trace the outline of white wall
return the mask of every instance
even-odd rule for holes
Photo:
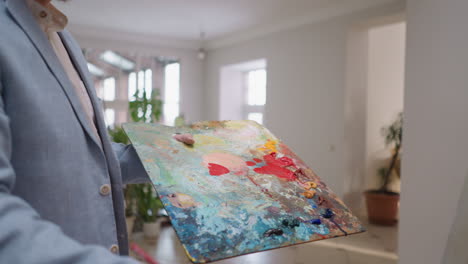
[[[376,188],[380,187],[381,179],[377,174],[377,170],[383,166],[388,166],[388,161],[391,155],[391,149],[386,148],[384,139],[381,132],[382,127],[389,126],[403,109],[404,73],[405,43],[406,26],[404,22],[390,24],[370,28],[368,35],[368,72],[366,122],[366,188]],[[395,191],[399,191],[399,186],[398,181],[393,181],[390,187]]]
[[[468,263],[468,252],[466,249],[466,243],[468,235],[468,206],[466,206],[468,202],[468,175],[467,175],[461,196],[458,202],[457,210],[454,222],[451,228],[447,243],[446,243],[444,255],[442,263],[444,264],[461,263]]]
[[[268,60],[267,100],[265,112],[265,125],[294,149],[339,195],[343,194],[346,175],[344,160],[344,98],[347,34],[352,25],[375,16],[385,15],[403,10],[404,6],[401,2],[395,3],[341,17],[272,34],[238,44],[209,51],[205,67],[205,87],[206,101],[205,116],[209,119],[217,119],[219,110],[219,71],[222,66],[262,58]]]
[[[467,17],[468,0],[409,0],[407,4],[407,45],[405,103],[405,128],[403,136],[404,151],[402,167],[402,193],[401,197],[399,251],[401,264],[438,264],[442,261],[451,227],[457,215],[457,207],[464,181],[468,174],[468,51]],[[466,263],[466,252],[453,258],[451,263]],[[461,241],[453,241],[466,250],[466,238]]]
[[[222,120],[243,120],[244,92],[244,75],[242,71],[236,70],[229,66],[221,67],[220,74],[220,86],[219,99],[221,106],[219,109],[219,113],[218,118]]]
[[[197,58],[197,50],[186,48],[170,48],[158,45],[145,38],[134,35],[132,40],[127,36],[106,32],[93,32],[89,34],[84,34],[78,29],[72,27],[71,30],[77,40],[82,48],[92,48],[109,49],[117,51],[133,52],[144,55],[153,56],[160,56],[180,59],[181,66],[180,85],[180,113],[183,113],[188,122],[203,120],[203,61]]]
[[[364,215],[365,210],[363,207],[363,191],[366,185],[365,172],[366,142],[367,89],[368,81],[368,59],[369,31],[367,25],[363,26],[359,25],[352,28],[348,33],[346,54],[347,54],[345,69],[346,75],[344,97],[344,144],[343,148],[344,168],[346,175],[343,182],[343,197],[347,205],[357,214]]]
[[[368,146],[367,132],[371,130],[368,126],[368,115],[373,107],[379,107],[379,103],[375,106],[369,103],[369,97],[375,97],[380,94],[373,92],[369,95],[370,86],[395,88],[391,86],[387,86],[386,83],[378,84],[379,78],[375,78],[375,73],[384,74],[386,65],[379,65],[380,58],[387,62],[395,62],[389,68],[390,72],[396,70],[397,74],[392,72],[388,74],[398,80],[400,96],[398,104],[402,110],[403,88],[403,47],[401,47],[403,35],[400,30],[396,36],[391,36],[392,42],[391,48],[397,50],[389,53],[398,56],[397,58],[387,57],[385,53],[380,55],[378,42],[384,42],[381,46],[388,46],[385,41],[386,34],[379,34],[380,30],[387,31],[388,25],[401,26],[405,19],[403,11],[398,13],[376,17],[357,24],[348,32],[347,45],[345,98],[344,103],[344,122],[345,138],[343,151],[346,176],[344,182],[344,199],[348,206],[359,215],[365,215],[366,211],[362,193],[371,187],[375,187],[378,179],[375,174],[375,169],[369,169],[367,144]],[[388,121],[380,122],[378,118],[373,117],[374,123],[371,133],[377,140],[379,149],[384,147],[379,133],[381,125],[387,125]],[[387,112],[387,107],[382,108],[379,112],[389,113],[393,115],[395,111],[392,105]],[[386,98],[377,96],[374,100],[381,101]],[[370,36],[373,31],[372,42]],[[394,79],[389,82],[395,83]],[[372,174],[367,173],[372,170]]]

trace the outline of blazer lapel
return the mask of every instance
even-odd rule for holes
[[[94,88],[94,84],[89,74],[86,61],[83,56],[80,47],[76,43],[70,33],[66,30],[59,33],[63,43],[67,50],[70,57],[84,84],[86,88],[92,104],[94,111],[96,122],[97,129],[102,139],[107,138],[107,129],[104,120],[102,112],[102,107],[98,99]]]
[[[30,12],[29,8],[24,0],[7,0],[6,5],[9,11],[15,20],[22,28],[41,55],[52,73],[60,84],[72,106],[75,114],[80,122],[83,128],[93,141],[99,146],[101,145],[99,140],[93,131],[89,122],[85,115],[83,108],[74,88],[53,49],[46,35],[39,26]]]
[[[102,106],[97,97],[92,79],[87,67],[87,63],[79,46],[70,33],[66,30],[59,33],[59,34],[65,46],[72,61],[82,80],[85,85],[93,107],[95,116],[97,129],[101,139],[102,145],[101,149],[105,155],[108,165],[108,169],[112,178],[111,177],[112,184],[121,184],[120,167],[118,160],[114,153],[104,120],[103,115]],[[119,203],[114,203],[114,207],[123,206]]]

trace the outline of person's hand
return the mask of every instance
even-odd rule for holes
[[[172,137],[178,141],[187,145],[193,145],[195,142],[192,135],[187,133],[183,134],[176,134]]]

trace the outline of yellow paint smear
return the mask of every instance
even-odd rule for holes
[[[249,124],[244,121],[229,121],[224,123],[225,128],[229,129],[238,130],[242,129],[248,125]]]
[[[225,142],[221,139],[217,137],[200,134],[197,134],[193,136],[195,141],[195,146],[198,145],[223,145]]]
[[[272,140],[268,139],[264,145],[259,148],[258,149],[258,150],[263,151],[265,151],[269,153],[276,152],[278,152],[277,147],[278,141],[274,140]]]
[[[186,248],[184,244],[183,246],[184,250],[188,258],[193,262],[197,262],[197,261],[197,259],[196,259],[190,255],[190,254]],[[198,262],[199,263],[207,263],[204,261],[200,261],[202,262]]]

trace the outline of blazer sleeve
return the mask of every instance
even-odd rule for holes
[[[137,264],[137,262],[127,257],[121,257],[113,254],[105,248],[98,246],[89,246],[81,244],[67,236],[61,231],[60,227],[52,223],[41,218],[39,214],[24,200],[16,196],[11,193],[15,180],[16,175],[11,163],[12,146],[11,135],[11,131],[9,125],[9,119],[6,113],[3,99],[1,79],[0,80],[0,263],[16,263],[83,264],[88,263],[121,264]]]
[[[119,161],[121,170],[122,180],[124,184],[146,183],[151,181],[139,158],[134,148],[130,143],[130,145],[126,145],[119,143],[112,142],[113,149],[116,154]]]

